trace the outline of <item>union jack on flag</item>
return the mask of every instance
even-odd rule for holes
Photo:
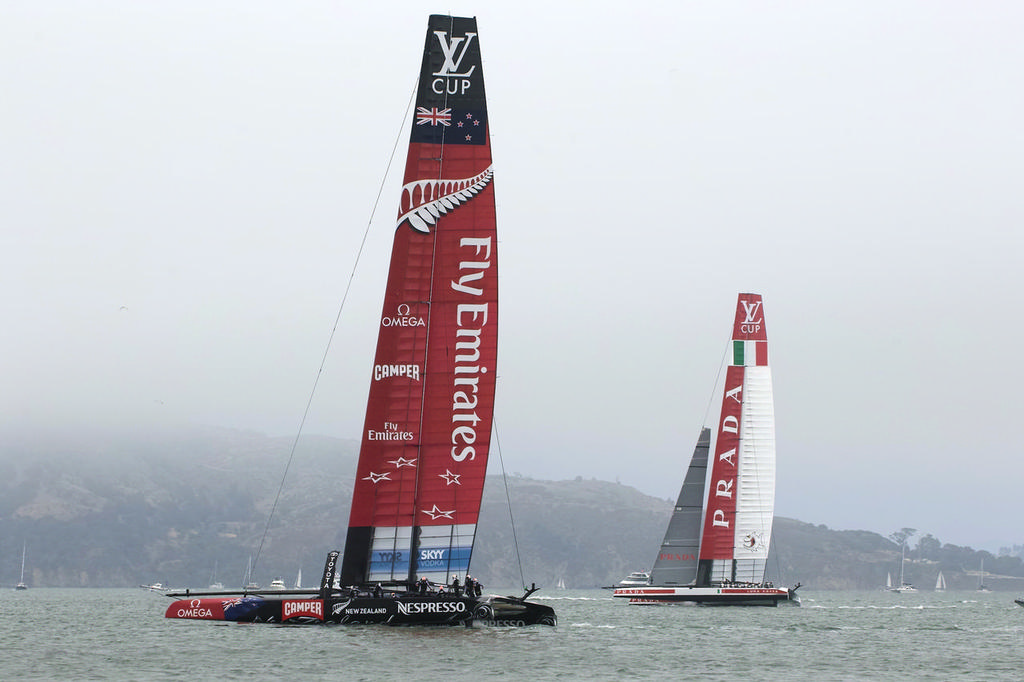
[[[416,126],[428,124],[432,126],[442,125],[443,126],[450,126],[451,116],[451,108],[440,109],[433,107],[429,109],[425,107],[417,107],[416,114],[417,115]]]

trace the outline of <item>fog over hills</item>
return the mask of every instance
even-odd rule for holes
[[[306,586],[317,583],[326,552],[343,547],[358,445],[350,440],[312,436],[300,439],[261,552],[260,543],[294,441],[253,432],[210,428],[158,433],[4,434],[0,448],[0,586],[13,585],[19,577],[22,543],[28,546],[26,581],[32,586],[131,586],[158,581],[175,586],[204,587],[215,579],[229,586],[241,585],[248,562],[260,552],[254,578],[264,585],[279,575],[291,585],[301,567]],[[589,588],[610,585],[632,570],[651,567],[674,501],[650,497],[626,485],[590,479],[551,481],[536,480],[518,475],[488,478],[471,571],[487,586],[515,588],[530,581],[551,588],[562,578],[568,587]],[[898,570],[899,547],[876,532],[837,530],[777,517],[769,578],[781,584],[803,583],[809,589],[876,589]],[[952,589],[974,589],[979,581],[978,568],[984,558],[987,584],[994,589],[1024,590],[1022,560],[946,545],[926,534],[911,540],[906,567],[907,580],[929,588],[941,567]],[[510,503],[521,557],[516,558],[508,499]]]

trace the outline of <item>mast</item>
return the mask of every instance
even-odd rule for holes
[[[491,160],[481,59],[475,19],[435,15],[429,19],[388,280],[384,299],[341,574],[342,585],[386,580],[409,581],[422,577],[446,583],[469,568],[487,463],[493,413],[497,343],[497,242]]]
[[[905,553],[905,541],[901,545],[901,558],[899,578],[899,587],[903,587],[906,585],[904,575]]]
[[[774,413],[766,331],[761,295],[742,292],[738,297],[731,344],[731,363],[727,368],[721,412],[715,435],[715,445],[700,552],[698,584],[707,585],[725,581],[759,583],[763,581],[770,541],[774,510],[775,461]]]

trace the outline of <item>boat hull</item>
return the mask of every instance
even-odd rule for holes
[[[689,603],[716,606],[732,605],[737,606],[776,606],[781,602],[800,603],[795,591],[784,588],[752,587],[667,587],[649,586],[620,588],[616,589],[613,596],[628,599],[630,604],[650,605],[655,604],[682,604]]]
[[[260,623],[314,624],[322,623],[345,624],[371,624],[428,626],[476,625],[499,626],[556,625],[554,610],[546,605],[505,597],[490,596],[481,598],[474,597],[406,594],[397,596],[372,597],[360,596],[350,598],[335,596],[325,598],[296,596],[237,595],[197,596],[174,601],[165,612],[165,618]]]

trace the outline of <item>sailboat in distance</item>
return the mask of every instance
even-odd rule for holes
[[[986,585],[985,580],[985,575],[984,562],[983,557],[981,560],[979,574],[979,583],[976,591],[981,592],[991,592],[991,589]]]
[[[553,608],[526,600],[537,588],[527,589],[522,597],[485,595],[469,574],[487,465],[492,426],[496,375],[498,307],[497,239],[491,151],[477,19],[436,15],[429,17],[389,271],[373,367],[343,556],[330,552],[317,590],[287,589],[204,599],[186,593],[167,610],[166,617],[241,621],[415,624],[556,625]]]
[[[788,590],[764,581],[774,513],[775,467],[774,409],[762,296],[743,292],[738,298],[731,344],[731,363],[727,368],[721,412],[712,447],[712,429],[702,428],[663,542],[652,569],[648,585],[617,587],[614,597],[628,598],[631,604],[693,603],[711,605],[773,606],[786,601],[799,602],[796,591],[800,584]]]
[[[21,572],[20,579],[15,588],[15,590],[27,590],[28,586],[25,582],[25,562],[27,547],[27,542],[23,542],[23,552],[21,566]]]
[[[901,594],[906,593],[912,593],[917,592],[917,589],[911,584],[905,582],[904,574],[905,558],[905,541],[901,545],[901,556],[899,574],[899,583],[895,586],[890,585],[887,587],[888,591]]]

